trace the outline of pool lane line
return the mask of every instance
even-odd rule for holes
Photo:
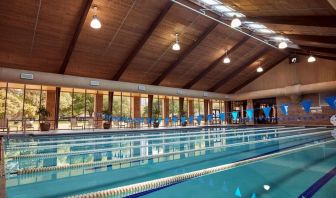
[[[57,166],[43,167],[20,169],[15,172],[12,172],[12,174],[28,174],[40,172],[44,172],[51,171],[76,168],[84,167],[101,166],[105,165],[114,164],[125,163],[134,161],[151,159],[156,158],[162,157],[179,154],[193,152],[210,150],[214,148],[202,148],[200,149],[186,150],[177,152],[167,153],[156,155],[145,156],[130,158],[123,159],[117,160],[109,160],[97,162],[89,162],[77,164],[72,164]],[[221,146],[215,148],[231,147],[255,143],[266,142],[286,139],[293,138],[309,136],[330,133],[330,131],[326,131],[324,132],[318,132],[306,134],[302,134],[282,137],[278,138],[274,138],[269,140],[264,140],[252,141],[247,143],[245,142],[228,145]]]
[[[122,143],[130,143],[131,140],[126,140],[122,141],[112,140],[114,141],[96,142],[92,142],[80,143],[69,145],[66,144],[64,145],[61,144],[57,145],[35,146],[33,147],[13,148],[5,150],[8,152],[11,151],[16,151],[24,149],[29,150],[37,150],[50,149],[54,149],[61,148],[65,146],[76,147],[90,146],[105,145],[109,145],[115,143],[121,144]],[[272,131],[258,131],[263,133],[252,134],[254,135],[274,133],[280,133],[278,134],[293,132],[307,131],[321,129],[329,130],[330,129],[324,127],[321,127],[317,128],[308,128],[298,129],[300,130],[295,129],[280,131],[270,130]],[[183,136],[183,138],[200,137],[208,136],[223,135],[233,135],[238,133],[236,132],[231,132],[227,133],[225,132],[221,132],[219,133],[203,134],[193,135],[195,134],[190,134],[187,136]],[[179,137],[169,137],[165,138],[161,138],[141,139],[142,140],[146,140],[150,141],[157,140],[164,140],[179,139]],[[248,134],[256,132],[256,131],[244,131],[243,134]],[[130,146],[125,146],[122,148],[127,148]],[[229,136],[232,137],[237,137],[235,136]],[[8,157],[12,157],[14,156],[10,156]]]
[[[91,139],[93,138],[89,136],[96,136],[96,138],[106,138],[106,136],[111,137],[116,137],[114,138],[123,137],[121,138],[130,137],[151,136],[164,135],[168,135],[181,134],[197,132],[206,132],[223,131],[227,130],[232,131],[237,131],[249,129],[267,129],[274,128],[278,129],[287,128],[305,128],[301,126],[292,126],[288,127],[280,126],[276,126],[270,127],[272,126],[261,128],[263,127],[256,127],[234,128],[228,128],[224,126],[222,127],[218,127],[222,130],[204,130],[200,128],[200,130],[196,131],[189,131],[184,128],[181,128],[181,130],[177,129],[173,129],[166,131],[159,131],[141,132],[136,131],[132,132],[125,133],[119,134],[117,135],[113,133],[103,134],[93,134],[95,133],[87,134],[79,134],[84,136],[83,138],[79,138],[78,140],[82,140]],[[17,145],[28,143],[34,143],[36,142],[27,141],[22,142],[10,141],[18,138],[9,138],[10,144],[19,144]],[[41,140],[45,139],[50,140],[50,138],[57,138],[58,136],[42,138],[38,138],[38,136],[34,136],[36,137],[31,137],[42,141],[37,142],[37,143],[41,142],[39,143],[45,142]],[[65,135],[62,137],[71,138],[73,136],[79,135],[77,134],[72,134],[74,135]],[[55,139],[57,140],[52,140],[54,141],[63,142],[64,140],[60,139]],[[70,140],[65,140],[66,141],[72,141]],[[132,134],[129,136],[127,135]]]
[[[237,162],[242,161],[250,159],[257,157],[274,153],[293,148],[300,146],[317,141],[329,139],[332,139],[330,138],[321,138],[321,139],[310,141],[303,143],[297,144],[299,145],[289,146],[284,148],[278,149],[268,152],[258,155],[251,157],[250,157],[240,160],[234,161]],[[176,182],[176,183],[161,187],[157,188],[142,192],[134,194],[125,197],[130,198],[135,198],[139,197],[155,192],[172,186],[178,184],[185,182],[186,181],[182,181],[180,182]],[[298,198],[302,198],[304,197],[300,197]]]
[[[159,188],[179,182],[182,182],[190,179],[212,174],[243,166],[254,163],[264,161],[269,159],[286,155],[304,150],[318,146],[336,142],[333,138],[332,140],[326,141],[305,146],[288,150],[286,150],[279,152],[258,157],[232,163],[217,166],[190,172],[173,176],[162,178],[152,180],[138,183],[100,191],[89,193],[71,196],[69,197],[76,198],[84,198],[107,197],[125,197],[134,194],[146,191],[153,189]]]
[[[98,140],[98,142],[100,141],[113,140],[131,140],[137,138],[144,139],[150,137],[159,137],[157,138],[164,137],[183,137],[188,135],[197,134],[213,134],[225,132],[235,132],[237,133],[241,131],[245,132],[246,131],[254,131],[273,130],[277,129],[278,130],[286,130],[287,128],[286,129],[282,127],[277,128],[275,127],[272,127],[268,128],[254,128],[246,130],[246,129],[233,130],[229,129],[227,130],[205,131],[201,131],[182,133],[167,134],[147,135],[126,136],[122,137],[121,136],[115,137],[111,136],[109,137],[89,138],[85,139],[81,139],[61,140],[54,141],[32,142],[27,142],[23,144],[13,143],[9,143],[6,148],[19,148],[17,149],[25,148],[25,146],[38,147],[40,143],[42,147],[43,146],[53,146],[52,143],[64,143],[81,142],[85,142]],[[295,129],[302,128],[304,127],[297,127],[293,128],[288,128],[291,129]],[[324,127],[318,127],[321,128],[326,128]],[[153,138],[148,138],[151,139]],[[52,144],[50,145],[47,144]]]
[[[97,153],[102,153],[112,151],[118,151],[126,149],[142,148],[157,146],[174,145],[192,142],[198,142],[203,137],[201,136],[194,136],[197,137],[201,137],[197,139],[193,140],[177,141],[162,143],[152,144],[148,145],[126,146],[112,148],[114,147],[112,147],[100,149],[88,150],[73,151],[65,153],[51,153],[31,154],[21,155],[11,156],[7,156],[8,159],[18,160],[21,159],[30,158],[28,159],[35,158],[42,159],[55,157],[67,155],[81,155]],[[292,130],[277,132],[269,132],[254,134],[245,135],[222,137],[219,138],[217,137],[206,138],[207,141],[217,139],[226,140],[242,138],[247,138],[268,135],[266,136],[272,135],[287,134],[298,132],[309,131],[312,129],[304,129],[300,130]],[[219,134],[217,135],[221,135],[223,134]],[[228,134],[224,134],[222,135],[226,135]]]
[[[313,195],[317,192],[326,184],[334,177],[336,176],[336,167],[335,167],[327,173],[314,183],[306,190],[301,194],[297,197],[300,198],[309,198],[313,197]]]

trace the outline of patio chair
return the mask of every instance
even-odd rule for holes
[[[95,121],[93,117],[89,117],[91,118],[88,118],[88,126],[91,127],[91,128],[94,132],[94,129],[98,128],[98,122]]]
[[[3,131],[7,130],[7,135],[9,133],[9,129],[8,120],[9,119],[3,118],[1,119],[0,120],[0,129],[4,130]]]
[[[73,117],[75,118],[70,118],[70,124],[71,130],[74,128],[79,128],[83,129],[83,125],[79,125],[78,122],[77,118]]]

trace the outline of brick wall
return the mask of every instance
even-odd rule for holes
[[[279,125],[330,125],[330,121],[329,120],[332,115],[336,114],[336,111],[332,109],[328,106],[321,106],[321,112],[317,112],[313,109],[310,113],[306,113],[303,109],[300,103],[303,100],[308,99],[312,100],[312,107],[320,107],[319,100],[319,95],[317,94],[308,94],[298,97],[299,96],[286,97],[288,96],[277,97],[276,100],[278,106],[284,103],[289,104],[288,112],[288,116],[284,116],[281,111],[279,107],[277,109],[277,114],[280,119],[278,122]],[[283,119],[283,118],[287,118],[284,120]],[[287,119],[288,118],[290,118],[290,120]]]

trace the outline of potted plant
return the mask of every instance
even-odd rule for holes
[[[181,118],[184,117],[186,118],[186,113],[183,109],[181,112],[180,110],[180,114]],[[185,122],[182,122],[182,118],[180,121],[181,121],[181,126],[186,126],[187,124],[186,120]]]
[[[105,110],[102,112],[104,116],[103,117],[105,122],[103,124],[103,128],[105,129],[109,129],[111,126],[111,115],[109,111],[107,110]]]
[[[160,123],[159,122],[158,120],[160,115],[160,109],[158,107],[154,107],[153,110],[153,118],[154,118],[153,122],[153,126],[154,128],[158,128]]]
[[[51,123],[47,122],[47,119],[50,115],[50,113],[45,107],[41,106],[43,107],[38,107],[40,108],[36,111],[37,112],[35,113],[39,115],[40,123],[40,130],[43,131],[49,131],[50,129],[50,124]]]

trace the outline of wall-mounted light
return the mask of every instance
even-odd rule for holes
[[[102,26],[100,21],[97,16],[97,6],[94,6],[93,8],[94,16],[93,14],[93,19],[91,21],[90,26],[94,29],[100,29],[101,27]]]
[[[177,51],[181,50],[180,49],[180,46],[178,38],[178,34],[175,35],[176,39],[175,42],[172,47],[172,50]]]

